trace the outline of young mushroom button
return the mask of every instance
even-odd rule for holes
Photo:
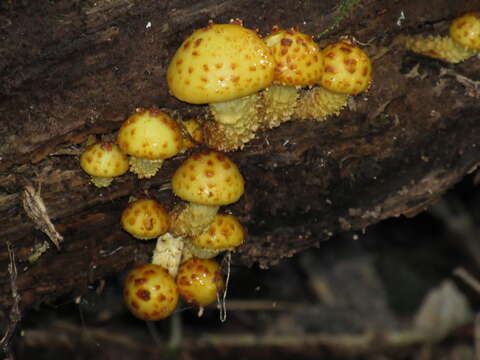
[[[105,187],[110,185],[114,177],[119,176],[128,171],[128,157],[119,148],[116,144],[109,142],[99,142],[92,145],[85,150],[80,157],[80,166],[85,172],[91,176],[91,180],[94,185],[98,187]]]
[[[244,192],[244,180],[238,168],[233,161],[223,154],[212,150],[205,150],[189,157],[175,172],[171,181],[172,190],[174,194],[184,200],[189,202],[187,206],[176,214],[172,215],[171,232],[176,236],[197,236],[212,223],[220,205],[227,205],[236,202]]]
[[[275,26],[271,34],[264,38],[264,40],[271,50],[276,63],[275,70],[274,84],[267,88],[262,94],[265,115],[262,120],[262,127],[271,128],[279,125],[291,119],[297,101],[299,88],[317,84],[320,79],[323,72],[323,56],[319,47],[313,40],[310,35],[304,34],[293,28],[282,30]]]
[[[123,229],[133,236],[138,239],[145,240],[157,238],[168,230],[169,226],[169,215],[162,205],[158,204],[154,199],[143,198],[131,202],[122,213],[121,218],[121,222]]]
[[[340,41],[329,45],[322,51],[324,59],[324,70],[321,78],[319,82],[321,86],[308,91],[304,95],[299,101],[297,106],[295,115],[301,119],[313,119],[321,121],[325,119],[328,115],[338,114],[342,108],[346,106],[349,95],[356,95],[367,90],[371,84],[372,76],[372,64],[367,54],[349,39],[343,39]]]
[[[155,175],[165,159],[169,158],[175,155],[182,149],[183,141],[181,131],[176,122],[167,114],[156,108],[148,109],[140,108],[122,124],[117,137],[117,142],[122,150],[126,153],[130,155],[130,170],[136,174],[140,178],[149,178]]]
[[[142,264],[133,269],[127,276],[124,287],[124,300],[127,307],[133,315],[142,320],[149,321],[157,321],[167,317],[174,311],[177,305],[179,296],[177,285],[171,275],[161,266],[153,264]]]

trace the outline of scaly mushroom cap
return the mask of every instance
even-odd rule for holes
[[[268,48],[256,32],[237,24],[212,24],[197,30],[184,41],[175,54],[167,70],[167,82],[172,95],[185,102],[196,104],[202,104],[227,101],[252,94],[268,86],[272,82],[274,74],[274,61]]]
[[[353,95],[367,90],[370,85],[372,77],[372,67],[370,59],[364,51],[347,40],[342,40],[338,42],[330,45],[323,49],[324,61],[324,72],[321,79],[320,84],[327,89],[334,92]]]
[[[177,276],[176,281],[180,294],[187,303],[191,303],[201,307],[206,306],[212,303],[217,299],[217,294],[224,290],[224,282],[220,267],[216,261],[209,259],[190,258],[190,259],[181,264]]]
[[[169,158],[177,154],[181,149],[183,141],[181,132],[176,122],[170,116],[158,109],[139,109],[122,124],[117,137],[117,142],[122,150],[126,153],[135,157],[152,160],[163,159]]]
[[[167,211],[153,199],[139,199],[130,203],[126,209],[122,212],[121,219],[122,228],[136,238],[144,240],[156,238],[163,234],[168,230],[169,224],[169,216]]]
[[[456,41],[465,47],[472,50],[480,51],[480,12],[472,12],[464,15],[460,17],[455,19],[452,23],[449,30],[451,37]]]
[[[85,172],[90,175],[96,177],[110,178],[124,174],[128,169],[128,158],[126,154],[124,154],[116,144],[109,142],[99,142],[92,145],[85,150],[80,157],[80,165]]]
[[[282,30],[274,29],[273,33],[264,38],[265,43],[269,46],[276,63],[275,72],[274,83],[289,86],[307,86],[317,84],[323,72],[323,56],[319,47],[310,36],[292,28],[287,30]]]
[[[169,275],[168,271],[159,265],[149,264],[142,264],[135,268],[127,275],[124,290],[124,300],[127,307],[137,318],[147,321],[156,321],[168,317],[176,308],[178,301],[178,288],[173,278]]]
[[[191,156],[181,164],[174,174],[171,181],[172,190],[176,195],[184,200],[198,204],[218,206],[230,204],[236,202],[244,192],[244,180],[237,166],[225,155],[211,150],[205,150]]]
[[[217,215],[213,223],[199,236],[192,239],[193,244],[199,247],[207,249],[227,249],[236,247],[242,244],[244,241],[245,236],[243,227],[235,217],[231,215],[217,214]]]

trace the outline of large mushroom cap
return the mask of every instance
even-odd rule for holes
[[[264,39],[265,43],[271,48],[273,56],[276,62],[275,71],[274,83],[289,86],[307,86],[316,84],[319,81],[323,71],[323,56],[319,47],[309,35],[300,32],[292,28],[287,30],[280,30],[276,29]]]
[[[343,40],[329,45],[323,49],[324,59],[324,71],[320,83],[324,88],[337,93],[354,95],[367,90],[370,85],[372,77],[372,67],[371,62],[367,54],[361,49],[347,40]]]
[[[240,25],[233,24],[211,24],[196,31],[184,41],[175,54],[167,70],[167,81],[172,95],[185,102],[197,104],[202,104],[227,101],[252,94],[268,86],[272,82],[274,74],[274,61],[267,46],[254,30],[247,29]]]
[[[85,172],[94,177],[115,177],[124,174],[128,169],[129,164],[128,162],[128,158],[119,148],[116,144],[108,142],[99,142],[92,145],[85,150],[80,157],[80,165]]]
[[[138,158],[142,158],[152,160],[169,158],[177,154],[181,149],[183,143],[181,131],[175,121],[167,114],[158,109],[139,109],[122,124],[117,137],[117,141],[121,149],[128,154]]]
[[[449,30],[451,37],[456,41],[465,47],[471,50],[480,51],[480,12],[472,12],[464,15],[460,17],[455,19],[452,23]]]
[[[244,180],[237,166],[225,155],[214,151],[208,150],[194,154],[183,163],[179,167],[174,174],[171,181],[172,190],[176,195],[184,200],[204,205],[220,206],[230,204],[236,202],[244,192]]]

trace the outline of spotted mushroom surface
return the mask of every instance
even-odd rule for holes
[[[173,57],[167,71],[167,81],[171,94],[181,100],[189,103],[202,104],[227,101],[252,94],[266,87],[272,82],[274,74],[274,62],[269,49],[256,32],[234,23],[226,24],[212,24],[195,31],[181,45]]]
[[[453,20],[449,30],[451,37],[456,41],[468,49],[478,51],[480,51],[480,12],[470,12]]]
[[[361,49],[347,40],[343,40],[329,45],[323,49],[324,59],[324,72],[322,76],[320,84],[325,88],[331,91],[344,94],[357,94],[367,90],[370,85],[372,78],[372,64],[367,54]]]
[[[214,302],[217,298],[217,294],[220,294],[224,288],[224,281],[219,264],[214,260],[208,259],[190,258],[190,259],[182,263],[177,274],[176,281],[180,295],[187,303],[191,303],[201,307],[206,306]]]
[[[302,33],[292,28],[286,30],[274,29],[272,33],[263,39],[271,50],[276,63],[275,72],[274,83],[289,86],[307,86],[316,84],[319,81],[323,71],[323,56],[319,47],[313,40],[310,35]]]
[[[184,200],[204,205],[209,205],[218,206],[230,204],[236,202],[244,192],[244,180],[236,164],[225,155],[215,151],[206,150],[192,155],[180,165],[173,175],[171,182],[172,190],[176,195]]]
[[[180,129],[175,121],[167,114],[158,109],[142,109],[140,108],[123,123],[119,131],[117,138],[117,142],[122,150],[128,154],[138,158],[142,158],[152,160],[169,158],[175,155],[181,150],[183,143],[182,135]]]
[[[85,150],[80,157],[80,165],[85,172],[92,176],[99,177],[112,177],[119,176],[125,173],[128,169],[129,164],[127,155],[122,152],[116,144],[109,142],[99,142],[92,145]]]
[[[243,227],[234,215],[222,214],[217,214],[212,224],[199,236],[192,239],[193,244],[201,248],[214,249],[225,249],[237,247],[243,243],[245,236]]]
[[[156,238],[166,232],[169,226],[169,216],[164,207],[152,199],[139,199],[130,203],[122,213],[121,218],[122,228],[136,238],[144,240]]]
[[[149,321],[155,321],[163,319],[169,316],[175,309],[177,305],[179,296],[177,285],[166,269],[158,265],[150,264],[142,264],[130,271],[126,278],[124,289],[124,300],[126,305],[133,315],[142,320]]]

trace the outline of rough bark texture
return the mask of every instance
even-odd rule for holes
[[[130,196],[145,192],[171,207],[177,200],[163,187],[186,154],[167,161],[160,174],[150,180],[137,180],[131,175],[124,176],[107,189],[95,189],[78,166],[78,150],[89,134],[112,134],[136,107],[161,106],[186,116],[203,112],[203,107],[186,105],[169,96],[165,81],[165,70],[172,55],[185,36],[211,19],[225,23],[231,18],[242,18],[247,27],[258,28],[263,35],[275,24],[282,27],[299,26],[305,33],[319,34],[334,23],[341,13],[336,7],[338,1],[301,1],[281,0],[274,2],[245,0],[192,2],[187,1],[121,0],[87,1],[60,0],[47,2],[31,0],[17,5],[2,1],[4,8],[0,13],[0,135],[0,213],[2,217],[0,262],[0,305],[12,305],[7,242],[13,245],[19,274],[16,283],[23,308],[61,297],[82,294],[90,283],[149,258],[154,243],[133,240],[119,227],[119,216]],[[365,0],[351,11],[333,32],[317,40],[322,46],[344,34],[351,35],[364,44],[374,63],[374,83],[368,93],[352,99],[349,109],[325,122],[290,122],[276,129],[261,133],[241,151],[231,154],[247,180],[246,193],[240,201],[229,208],[248,229],[248,242],[233,256],[236,264],[269,266],[304,249],[314,246],[340,232],[360,230],[383,219],[403,215],[412,216],[423,210],[480,163],[479,57],[475,57],[457,66],[409,54],[391,43],[399,33],[443,33],[453,17],[475,8],[473,2],[444,0],[399,2]],[[33,265],[26,262],[33,248],[49,241],[26,215],[22,205],[22,192],[27,184],[39,189],[50,218],[64,239],[59,251],[53,245]]]

